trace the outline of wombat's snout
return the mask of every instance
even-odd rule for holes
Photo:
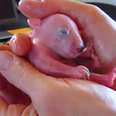
[[[79,46],[72,44],[74,45],[70,46],[70,48],[67,53],[68,53],[67,56],[69,58],[73,58],[71,59],[75,58],[74,59],[81,55],[83,52],[84,50],[85,52],[85,48],[84,44],[80,44]]]
[[[84,51],[85,47],[85,45],[83,43],[82,46],[81,44],[79,48],[77,48],[77,50],[80,54],[81,53]]]

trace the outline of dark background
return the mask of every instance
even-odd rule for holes
[[[14,10],[12,6],[12,2],[9,0],[2,0],[2,2],[0,4],[0,19],[5,19],[10,18],[15,16],[13,15],[15,15],[13,10]]]

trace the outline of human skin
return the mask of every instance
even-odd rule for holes
[[[69,78],[65,79],[61,78],[62,79],[57,79],[53,77],[49,77],[39,72],[33,66],[23,59],[16,56],[12,53],[8,51],[0,51],[0,71],[5,78],[11,83],[18,88],[26,93],[31,98],[33,106],[30,109],[27,113],[30,113],[30,110],[34,112],[35,114],[31,116],[36,116],[36,111],[39,115],[42,116],[60,116],[58,115],[65,116],[73,116],[71,115],[78,116],[76,115],[83,116],[83,115],[90,116],[115,116],[116,114],[116,101],[115,103],[116,92],[104,86],[94,83],[87,81],[69,79]],[[13,113],[19,113],[21,114],[25,108],[23,104],[21,105],[14,105],[13,109],[9,112]],[[8,104],[1,99],[0,107],[3,108],[3,109],[0,113],[3,113],[2,111],[7,112],[7,107],[9,108],[10,105],[12,106],[12,104],[9,104]],[[17,116],[19,115],[20,116],[21,115],[17,114]]]
[[[35,108],[40,115],[41,116],[55,116],[59,115],[64,116],[73,115],[78,116],[76,115],[84,116],[82,115],[91,116],[115,116],[116,114],[116,104],[115,99],[116,95],[115,91],[111,90],[106,87],[90,82],[86,81],[75,80],[65,79],[67,80],[61,79],[60,80],[50,77],[49,78],[44,75],[40,73],[33,67],[23,59],[18,57],[7,51],[1,51],[0,56],[0,71],[8,81],[14,85],[22,90],[30,96],[32,100],[32,102]],[[83,12],[87,11],[88,7],[93,11],[93,7],[88,6],[84,7],[86,9],[83,9],[83,5],[86,6],[83,4],[76,4],[76,8],[78,9],[80,5],[83,10]],[[12,59],[11,57],[13,56],[13,61],[11,60],[9,62],[9,55],[11,56],[10,59]],[[28,2],[26,3],[30,2],[28,1],[23,0],[22,4]],[[109,32],[115,33],[112,28],[109,29],[113,31]],[[70,9],[70,7],[69,7],[65,4],[66,8]],[[42,3],[39,2],[37,5],[38,6]],[[115,40],[115,38],[111,38],[110,40]],[[109,28],[109,24],[108,22],[106,23]],[[67,5],[70,2],[66,1]],[[34,4],[34,0],[33,2],[30,6]],[[76,15],[79,13],[77,12],[74,14]],[[101,32],[104,34],[105,32],[106,31]],[[61,3],[63,4],[63,0]],[[114,58],[114,54],[112,57]],[[74,2],[73,5],[75,6]],[[39,6],[38,11],[40,7]],[[105,18],[104,21],[106,21]],[[2,104],[1,107],[3,107]]]

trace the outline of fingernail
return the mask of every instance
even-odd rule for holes
[[[20,0],[18,5],[20,5],[25,2],[30,2],[29,0]],[[41,2],[45,2],[45,0],[31,0],[31,2],[40,2],[41,4]]]
[[[9,53],[11,52],[4,51],[0,51],[0,70],[8,70],[9,69],[13,62],[13,56]]]
[[[29,3],[24,0],[20,0],[20,3],[19,1],[18,6],[19,10],[26,10],[24,9],[28,10],[31,10],[30,5],[28,4]],[[25,4],[25,2],[26,2],[26,3]]]

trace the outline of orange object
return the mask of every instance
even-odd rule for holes
[[[27,28],[22,28],[10,30],[8,30],[9,33],[15,35],[13,34],[23,33],[27,33],[32,32],[32,29],[30,28],[25,27]]]
[[[13,52],[17,55],[22,56],[26,55],[26,52],[27,54],[31,47],[31,41],[28,35],[27,37],[26,34],[20,33],[19,33],[14,36],[12,38],[9,42],[9,45],[12,51]]]

